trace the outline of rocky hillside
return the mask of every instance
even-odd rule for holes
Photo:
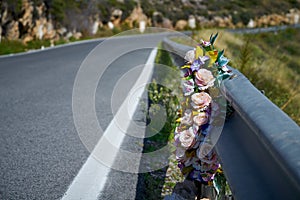
[[[228,27],[232,28],[241,27],[260,27],[299,23],[300,13],[300,0],[145,0],[141,1],[137,0],[32,0],[0,0],[0,13],[1,17],[0,26],[0,42],[2,37],[9,40],[21,40],[25,43],[32,40],[39,39],[45,39],[53,41],[63,38],[69,39],[70,37],[79,38],[83,36],[94,35],[106,29],[111,29],[124,30],[129,28],[138,27],[142,21],[148,26],[154,26],[168,28],[184,29],[195,26],[198,27]]]

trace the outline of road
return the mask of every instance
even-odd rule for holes
[[[74,178],[90,154],[78,136],[73,120],[72,105],[72,92],[76,74],[85,58],[102,40],[98,40],[46,50],[28,54],[0,58],[0,189],[0,199],[60,199],[66,191]],[[124,37],[117,39],[118,43],[99,53],[99,57],[94,64],[101,67],[101,54],[113,54],[118,45],[130,49],[135,48],[140,50],[127,52],[112,62],[106,70],[96,91],[96,110],[100,125],[105,129],[113,117],[110,107],[112,91],[119,78],[131,69],[146,62],[151,50],[144,46],[155,47],[164,38],[166,34],[158,34],[154,35],[148,35]],[[129,90],[135,80],[124,83]]]

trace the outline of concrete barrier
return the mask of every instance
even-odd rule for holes
[[[253,86],[247,78],[237,70],[233,69],[233,73],[238,76],[230,80],[225,80],[223,93],[231,104],[235,110],[233,116],[226,122],[219,140],[216,146],[217,152],[220,158],[225,175],[233,193],[235,199],[242,200],[295,199],[300,200],[300,127],[282,111]],[[163,41],[163,48],[171,53],[174,59],[175,65],[182,65],[185,52],[193,48],[193,47],[182,45],[167,38]]]

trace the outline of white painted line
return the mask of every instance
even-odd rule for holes
[[[93,155],[97,155],[104,156],[109,159],[104,162],[112,165],[117,155],[119,149],[122,143],[125,136],[125,133],[122,132],[115,121],[115,118],[122,119],[125,112],[129,114],[130,119],[125,119],[126,123],[124,127],[126,131],[129,126],[134,113],[138,106],[139,102],[137,101],[132,102],[129,104],[130,95],[135,93],[135,97],[141,98],[147,84],[151,78],[154,66],[155,57],[157,52],[157,48],[152,50],[150,55],[141,74],[126,98],[119,109],[116,115],[107,128],[98,142],[95,148],[86,161],[62,198],[62,200],[96,200],[103,190],[110,170],[110,166],[106,166],[97,160]],[[107,149],[106,144],[108,145],[109,140],[109,145],[113,144],[116,150],[112,149]]]

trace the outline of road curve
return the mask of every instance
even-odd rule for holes
[[[102,40],[97,41],[85,42],[28,54],[0,58],[0,188],[0,199],[60,199],[87,158],[89,153],[79,138],[73,121],[72,108],[72,90],[77,71],[85,58]],[[109,65],[103,77],[98,84],[102,86],[97,88],[96,95],[97,102],[96,109],[100,125],[105,129],[113,117],[110,107],[111,92],[119,78],[125,73],[132,68],[145,63],[152,49],[141,49],[135,51],[127,52]],[[124,37],[117,39],[122,47],[134,45],[138,49],[145,46],[155,47],[167,34],[156,34],[154,35],[147,35]],[[113,54],[116,46],[112,46],[106,50],[106,54]],[[99,58],[95,64],[99,64],[103,52],[99,52]],[[134,81],[126,83],[129,90]]]

